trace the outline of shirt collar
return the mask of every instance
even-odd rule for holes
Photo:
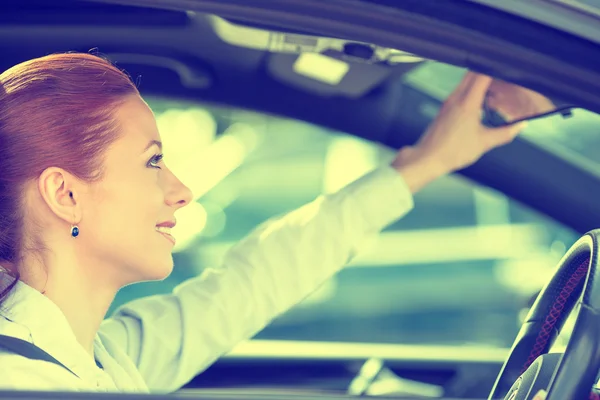
[[[19,280],[3,302],[0,314],[7,323],[0,322],[0,334],[11,334],[7,332],[15,331],[9,325],[15,323],[29,332],[29,337],[21,337],[21,339],[30,341],[35,345],[54,357],[82,379],[91,382],[95,382],[99,370],[94,360],[77,340],[73,331],[64,314],[56,304],[36,290]]]

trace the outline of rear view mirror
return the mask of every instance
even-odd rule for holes
[[[484,124],[491,126],[504,126],[513,124],[518,122],[536,119],[556,114],[561,114],[565,117],[571,116],[571,111],[575,106],[566,104],[549,98],[539,93],[521,86],[496,79],[494,79],[490,85],[484,103]]]

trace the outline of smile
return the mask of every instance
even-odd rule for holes
[[[156,227],[156,231],[163,235],[166,238],[174,244],[176,243],[176,241],[175,237],[171,235],[171,228],[169,227]]]

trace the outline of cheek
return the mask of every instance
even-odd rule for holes
[[[100,190],[86,218],[82,221],[80,238],[81,250],[87,257],[98,258],[111,265],[117,266],[116,272],[125,284],[143,280],[152,280],[163,279],[170,274],[173,264],[171,244],[155,230],[155,225],[163,219],[171,217],[165,213],[164,193],[154,174],[148,174],[148,176],[141,175],[135,179],[127,179],[105,186]]]
[[[121,232],[117,235],[122,238],[127,236],[139,234],[139,229],[153,227],[161,216],[164,202],[164,193],[159,183],[154,175],[150,173],[136,176],[124,177],[104,185],[96,190],[92,203],[92,207],[88,215],[88,220],[93,221],[95,228],[105,234],[109,232]]]

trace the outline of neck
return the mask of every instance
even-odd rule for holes
[[[93,260],[77,260],[72,256],[70,260],[66,260],[63,252],[60,262],[55,259],[44,259],[42,263],[31,260],[22,263],[28,267],[20,269],[21,280],[30,286],[40,291],[60,308],[68,321],[80,345],[93,357],[94,353],[94,338],[119,288],[117,285],[110,285],[105,278],[93,275],[88,271],[101,271],[107,269],[90,265]],[[85,270],[80,266],[85,265]]]

